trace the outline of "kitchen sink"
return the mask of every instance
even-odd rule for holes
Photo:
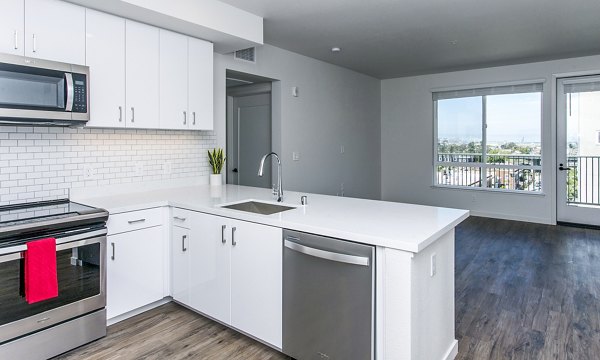
[[[262,202],[252,200],[249,201],[222,206],[222,208],[232,209],[237,210],[255,213],[265,215],[269,215],[289,210],[295,209],[297,207],[274,204]]]

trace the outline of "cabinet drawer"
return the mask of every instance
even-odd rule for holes
[[[108,231],[108,235],[116,234],[160,225],[162,224],[162,213],[161,208],[151,208],[153,209],[148,209],[112,215],[110,215],[107,223]]]
[[[191,223],[192,212],[190,210],[186,210],[178,208],[172,208],[171,217],[171,223],[172,225],[185,228],[190,229]]]

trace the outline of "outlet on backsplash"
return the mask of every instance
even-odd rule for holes
[[[144,172],[144,167],[143,163],[139,162],[135,164],[134,169],[134,176],[139,177],[143,176]]]
[[[162,171],[163,175],[170,175],[172,172],[172,163],[169,161],[164,161],[162,165]]]
[[[98,168],[93,165],[89,164],[84,164],[83,169],[83,179],[86,180],[94,180],[97,176],[98,172]]]

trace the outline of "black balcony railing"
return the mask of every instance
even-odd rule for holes
[[[567,159],[567,164],[570,169],[567,173],[567,202],[571,204],[596,205],[600,205],[600,183],[599,179],[600,167],[600,156],[569,156]]]
[[[459,153],[438,153],[438,163],[437,169],[437,185],[477,187],[495,189],[530,191],[540,192],[542,188],[541,167],[542,160],[540,155],[488,154],[486,163],[482,164],[483,158],[482,154]],[[460,163],[465,163],[464,167]]]

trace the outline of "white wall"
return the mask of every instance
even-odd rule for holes
[[[226,89],[225,78],[227,69],[258,75],[278,80],[273,89],[275,100],[280,95],[280,109],[275,109],[274,121],[281,120],[281,148],[274,142],[275,151],[280,151],[283,167],[283,185],[284,189],[336,195],[340,190],[340,184],[344,183],[345,196],[379,199],[380,195],[380,80],[371,77],[271,46],[266,45],[257,48],[257,64],[250,64],[236,60],[230,55],[215,54],[214,94],[215,98],[215,121],[218,143],[224,147],[226,142]],[[292,161],[292,151],[300,151],[300,161]],[[299,97],[293,97],[290,90],[294,86],[299,87]],[[340,153],[340,145],[345,146],[345,154]]]
[[[556,222],[555,200],[556,186],[555,146],[556,130],[555,99],[556,77],[596,73],[600,73],[600,56],[585,57],[438,74],[383,80],[381,84],[381,107],[382,123],[381,127],[382,165],[382,199],[394,201],[470,209],[474,215],[479,215],[546,223]],[[499,83],[512,81],[542,79],[547,79],[544,85],[542,134],[543,148],[543,179],[544,195],[532,195],[433,188],[433,107],[431,90],[436,88]]]
[[[205,151],[215,146],[216,140],[213,132],[115,129],[73,129],[57,127],[0,126],[0,205],[15,203],[65,198],[69,196],[69,190],[130,183],[140,184],[155,181],[165,182],[177,180],[196,182],[198,178],[207,179],[210,169]],[[93,180],[85,180],[84,175],[84,165],[91,166],[98,171]],[[164,163],[169,163],[172,171],[167,175],[163,170]],[[135,168],[141,164],[141,173]]]

